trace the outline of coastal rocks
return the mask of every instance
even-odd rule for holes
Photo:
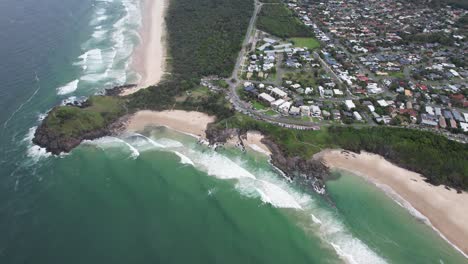
[[[239,133],[239,129],[231,128],[233,129],[219,129],[215,127],[211,126],[209,126],[205,132],[207,138],[210,144],[210,145],[214,145],[216,143],[226,143],[230,138],[234,137],[238,137]]]
[[[271,152],[271,163],[277,168],[284,173],[286,177],[305,183],[315,191],[320,194],[325,194],[324,182],[329,173],[328,167],[323,164],[321,160],[311,158],[307,160],[297,156],[290,157],[285,155],[279,146],[273,141],[266,137],[261,140],[262,143],[266,145]],[[218,143],[224,143],[234,137],[238,137],[241,143],[243,135],[238,129],[221,129],[213,127],[209,127],[206,132],[207,138],[211,145]]]
[[[137,84],[125,84],[127,85],[118,86],[108,89],[105,90],[105,95],[110,96],[118,96],[122,94],[125,90],[131,89],[137,87]]]
[[[85,140],[92,140],[106,136],[114,135],[120,133],[125,127],[125,123],[128,118],[129,117],[125,116],[112,123],[107,127],[90,131],[84,132],[78,135],[65,136],[55,131],[48,127],[46,122],[44,122],[38,127],[36,131],[33,139],[33,143],[39,146],[45,148],[49,152],[55,155],[58,155],[63,152],[66,153],[70,152],[73,148],[77,147],[79,144]]]
[[[33,143],[41,147],[43,147],[49,152],[53,154],[57,155],[63,152],[67,153],[80,144],[84,140],[90,140],[110,135],[111,134],[110,130],[106,129],[102,129],[88,132],[81,135],[75,136],[68,136],[66,137],[50,129],[43,122],[36,131],[33,139]]]
[[[325,194],[324,183],[329,174],[329,168],[321,162],[323,161],[312,158],[306,160],[306,159],[297,156],[287,157],[277,144],[268,138],[264,138],[262,141],[272,151],[271,160],[272,164],[285,173],[289,177],[305,183],[312,187],[314,191],[321,194]]]

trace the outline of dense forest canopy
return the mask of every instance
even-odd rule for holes
[[[271,5],[264,5],[261,10],[258,19],[257,23],[257,27],[261,30],[282,38],[299,37],[310,37],[314,35],[310,28],[305,25],[296,17],[292,11],[288,9],[285,5],[281,4],[273,4]]]
[[[166,18],[171,74],[166,80],[155,86],[142,90],[131,97],[129,105],[131,109],[164,109],[174,104],[174,97],[184,92],[198,87],[202,76],[217,75],[221,77],[227,77],[231,74],[251,17],[253,13],[253,0],[171,0]]]

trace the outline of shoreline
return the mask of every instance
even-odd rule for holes
[[[166,35],[166,29],[165,18],[168,5],[168,0],[142,0],[142,7],[141,5],[143,20],[142,26],[139,31],[141,38],[141,43],[133,50],[131,67],[141,76],[137,86],[124,90],[119,94],[122,96],[130,95],[140,90],[159,83],[165,73],[166,67],[167,44],[165,39]]]
[[[163,126],[168,128],[194,137],[198,139],[207,139],[206,130],[209,124],[216,121],[216,117],[200,112],[195,111],[173,110],[157,111],[145,110],[141,110],[132,115],[127,117],[123,123],[124,130],[128,132],[135,132],[144,130],[146,127],[157,126]],[[245,135],[239,136],[237,135],[227,140],[226,144],[232,147],[245,146],[252,150],[267,156],[269,157],[272,154],[269,148],[262,142],[261,142],[264,137],[259,131],[248,131]]]
[[[195,137],[206,138],[205,129],[206,131],[208,125],[216,120],[215,116],[210,116],[204,113],[193,111],[173,110],[157,111],[143,110],[137,112],[128,118],[125,125],[125,131],[134,132],[143,130],[147,127],[156,126],[164,126],[177,131],[195,136]]]
[[[447,189],[443,186],[435,186],[426,182],[424,177],[419,174],[399,167],[391,163],[380,156],[375,154],[364,152],[360,154],[342,150],[324,150],[313,157],[322,160],[331,169],[345,170],[365,179],[380,189],[393,200],[406,209],[415,217],[422,220],[458,251],[468,258],[468,246],[465,241],[468,241],[468,211],[465,210],[468,203],[468,192],[457,193],[455,189]]]

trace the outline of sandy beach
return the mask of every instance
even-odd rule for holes
[[[166,47],[165,38],[166,30],[164,18],[168,0],[144,0],[142,4],[143,16],[143,24],[140,33],[142,41],[140,45],[135,50],[132,59],[132,66],[141,76],[141,80],[135,88],[124,90],[121,94],[122,96],[132,94],[139,90],[158,83],[164,74],[165,70],[165,61]]]
[[[468,193],[466,192],[459,194],[453,189],[448,190],[443,186],[435,186],[425,182],[423,177],[419,174],[404,169],[390,163],[381,156],[364,152],[360,154],[339,150],[325,150],[318,154],[315,158],[322,158],[325,163],[331,168],[336,168],[351,172],[357,175],[364,177],[382,189],[393,198],[403,204],[407,202],[415,209],[426,217],[430,222],[444,237],[467,255],[468,251]]]
[[[243,138],[244,144],[248,147],[255,151],[262,153],[270,157],[271,153],[271,152],[267,146],[260,141],[265,137],[259,132],[257,131],[250,131],[246,133],[246,138]]]
[[[126,127],[127,131],[133,132],[138,131],[142,131],[145,127],[152,126],[164,126],[182,132],[205,138],[205,131],[209,123],[215,122],[215,116],[210,116],[204,113],[192,111],[173,110],[159,111],[160,112],[154,111],[143,110],[145,111],[140,111],[133,115],[129,120]]]
[[[237,135],[227,140],[226,145],[232,147],[240,147],[242,144],[245,147],[262,154],[269,156],[271,155],[271,152],[267,146],[260,141],[265,137],[259,132],[257,131],[248,131],[246,134],[241,136],[240,141],[238,136]]]

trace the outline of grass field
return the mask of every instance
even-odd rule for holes
[[[405,77],[404,73],[400,71],[401,72],[390,72],[389,75],[390,76],[395,78],[404,79]]]
[[[279,114],[275,111],[270,109],[271,110],[267,110],[265,113],[265,114],[271,116],[275,116]]]
[[[301,48],[305,47],[309,49],[316,49],[320,47],[320,43],[319,42],[316,38],[312,37],[299,37],[295,38],[292,38],[289,40],[293,42],[295,47],[297,47]]]
[[[124,113],[125,109],[123,99],[117,97],[103,96],[91,96],[87,102],[88,107],[81,108],[74,106],[60,106],[53,109],[45,120],[47,127],[55,131],[64,136],[69,136],[80,135],[81,133],[98,129],[105,127],[115,120]]]
[[[267,107],[260,103],[261,102],[256,101],[252,101],[252,104],[255,110],[265,110]]]
[[[313,72],[301,71],[297,72],[290,72],[286,73],[283,77],[283,80],[290,80],[295,82],[301,84],[302,87],[315,87],[316,85],[316,79]]]

